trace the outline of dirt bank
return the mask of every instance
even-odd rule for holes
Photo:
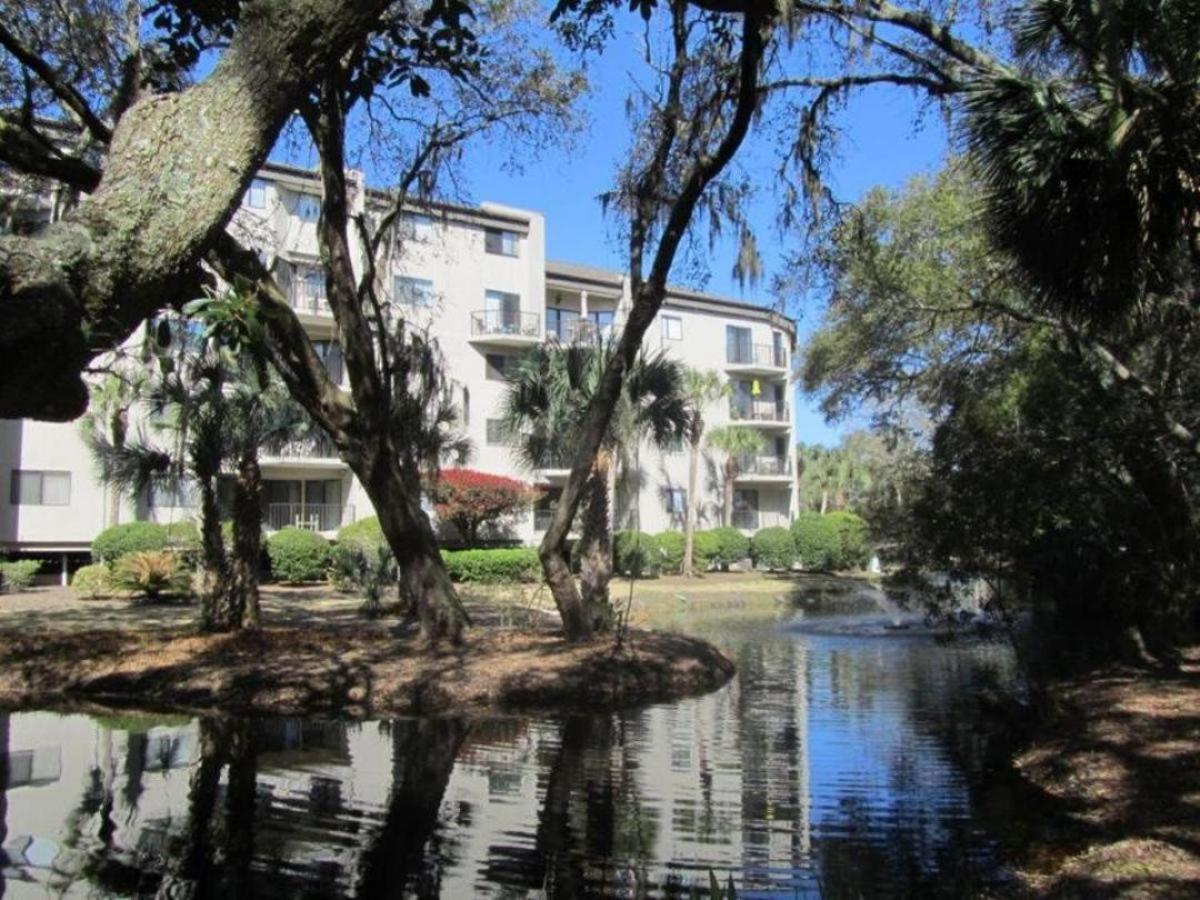
[[[610,641],[583,646],[571,645],[549,632],[476,629],[461,647],[430,649],[414,635],[396,635],[387,625],[362,623],[352,628],[271,627],[253,634],[210,636],[159,630],[64,631],[36,634],[4,633],[0,650],[0,706],[11,708],[58,708],[90,703],[164,709],[283,714],[334,713],[354,716],[484,712],[499,709],[550,707],[618,707],[703,693],[721,686],[733,675],[734,665],[713,647],[695,639],[657,632],[633,631],[618,651]]]
[[[1067,825],[1065,833],[1031,848],[1022,873],[1029,888],[1036,894],[1067,897],[1172,898],[1200,897],[1200,647],[1189,650],[1181,673],[1158,677],[1134,670],[1117,670],[1056,686],[1051,693],[1054,713],[1033,744],[1015,760],[1022,776],[1046,794]]]

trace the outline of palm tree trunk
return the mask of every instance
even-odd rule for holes
[[[822,488],[821,499],[820,514],[825,516],[828,506],[828,499],[829,493],[827,488]]]
[[[256,447],[239,457],[234,499],[234,549],[231,568],[228,616],[233,629],[247,628],[255,629],[261,627],[261,614],[259,598],[258,569],[261,553],[262,514],[261,499],[262,480]]]
[[[601,451],[585,484],[584,511],[580,539],[580,590],[586,614],[590,621],[592,634],[605,633],[611,629],[612,615],[609,593],[613,562],[609,499],[609,475],[613,468],[611,454]]]
[[[201,590],[201,628],[206,631],[218,631],[228,627],[223,614],[229,587],[228,566],[223,540],[214,474],[198,471],[201,505],[201,530],[204,573],[204,583]]]
[[[723,518],[725,527],[732,527],[732,520],[734,497],[734,487],[736,476],[736,464],[733,457],[729,456],[726,460],[724,466],[724,503]]]
[[[682,574],[689,578],[694,576],[694,538],[698,515],[698,495],[697,490],[700,450],[699,434],[695,434],[695,439],[690,442],[687,506],[685,528],[685,545],[682,566]]]
[[[109,424],[113,451],[118,454],[124,449],[126,443],[127,431],[126,410],[120,409],[112,413]],[[120,491],[110,484],[108,488],[109,492],[108,501],[108,523],[110,527],[119,524],[122,498]]]

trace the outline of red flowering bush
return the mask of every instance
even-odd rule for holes
[[[501,525],[521,514],[537,498],[537,492],[525,483],[519,480],[465,468],[450,468],[442,471],[430,491],[439,520],[452,523],[468,547],[477,547],[480,528],[489,524]]]

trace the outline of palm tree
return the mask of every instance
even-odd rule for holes
[[[723,426],[710,431],[708,438],[708,446],[725,454],[725,460],[723,466],[723,524],[729,527],[732,523],[734,485],[738,472],[738,458],[760,452],[765,446],[765,439],[759,430],[745,426]]]
[[[260,626],[257,573],[262,533],[260,447],[273,441],[298,437],[309,429],[307,417],[256,359],[236,356],[231,351],[184,340],[181,346],[160,359],[154,374],[144,383],[141,401],[146,407],[155,433],[114,442],[107,431],[96,427],[85,436],[103,482],[116,492],[140,493],[155,484],[177,486],[192,479],[200,493],[200,530],[206,582],[201,591],[202,628],[214,630]],[[221,529],[217,479],[226,463],[235,468],[232,555],[226,552]]]
[[[595,632],[607,631],[612,621],[607,588],[612,574],[611,502],[614,495],[618,469],[634,467],[633,455],[644,436],[663,449],[677,441],[686,432],[688,417],[681,389],[682,376],[679,366],[660,353],[639,358],[629,371],[626,384],[584,486],[580,530],[581,595]],[[570,456],[580,434],[588,406],[616,344],[611,341],[563,346],[550,345],[534,348],[521,358],[510,376],[504,403],[504,420],[507,433],[517,439],[516,448],[525,466],[533,471]]]
[[[113,371],[90,386],[89,412],[81,419],[81,428],[85,436],[98,430],[107,430],[109,442],[115,447],[123,447],[128,433],[128,416],[130,410],[144,391],[146,375],[143,366],[133,366],[127,371]],[[114,487],[110,487],[108,499],[107,526],[119,524],[122,493]]]
[[[694,576],[694,538],[700,504],[699,498],[698,479],[701,446],[705,428],[704,413],[706,408],[727,395],[731,388],[715,370],[702,370],[688,367],[683,372],[683,394],[688,416],[686,435],[689,445],[688,502],[685,526],[685,547],[681,573],[687,577]]]

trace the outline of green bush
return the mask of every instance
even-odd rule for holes
[[[336,589],[342,591],[362,591],[362,574],[368,571],[368,562],[380,559],[380,551],[388,548],[377,517],[373,516],[358,520],[342,527],[337,533],[336,542],[331,550],[329,580]]]
[[[148,552],[165,550],[168,546],[169,534],[168,529],[158,523],[150,522],[131,522],[110,527],[99,533],[94,539],[91,546],[91,554],[95,562],[102,562],[112,567],[124,556],[136,552]]]
[[[79,568],[75,573],[71,581],[71,588],[82,597],[93,600],[111,596],[114,590],[109,567],[103,564],[91,564]]]
[[[655,535],[660,553],[660,563],[662,571],[674,574],[681,573],[686,541],[684,533],[677,531],[666,531]]]
[[[662,563],[659,545],[656,536],[647,533],[632,531],[619,531],[614,534],[614,568],[617,573],[631,577],[653,577],[658,576]]]
[[[697,531],[694,536],[693,557],[695,571],[701,572],[706,571],[719,554],[720,546],[720,539],[711,531]]]
[[[836,523],[828,517],[815,512],[803,512],[792,522],[791,531],[801,565],[808,570],[829,570],[837,568],[841,561],[842,549]]]
[[[202,554],[202,543],[199,529],[195,521],[187,520],[162,526],[165,532],[167,548],[181,555],[186,563],[193,565],[199,561]]]
[[[374,516],[357,520],[338,529],[336,540],[338,544],[354,544],[361,547],[375,547],[386,543],[378,518]]]
[[[741,533],[738,529],[730,527],[719,527],[708,532],[712,537],[714,551],[712,559],[715,563],[724,568],[741,561],[750,556],[750,539]]]
[[[32,586],[34,578],[40,568],[41,564],[38,560],[19,560],[10,562],[0,562],[0,592],[8,592],[25,590]]]
[[[453,581],[475,583],[501,583],[534,582],[541,578],[540,562],[535,548],[501,548],[452,551],[442,551],[442,557]]]
[[[186,595],[190,590],[191,576],[179,555],[169,551],[140,551],[123,555],[113,569],[112,584],[119,589],[154,601],[165,595]]]
[[[751,556],[756,567],[772,570],[790,570],[796,558],[795,543],[789,530],[784,527],[767,527],[756,531],[751,542]]]
[[[839,543],[839,557],[836,567],[840,569],[864,568],[870,559],[867,522],[856,514],[845,511],[837,511],[827,514],[826,518],[831,522]]]
[[[324,580],[330,565],[330,544],[323,536],[307,529],[295,528],[285,528],[269,536],[268,549],[273,577],[279,581],[291,583]]]

